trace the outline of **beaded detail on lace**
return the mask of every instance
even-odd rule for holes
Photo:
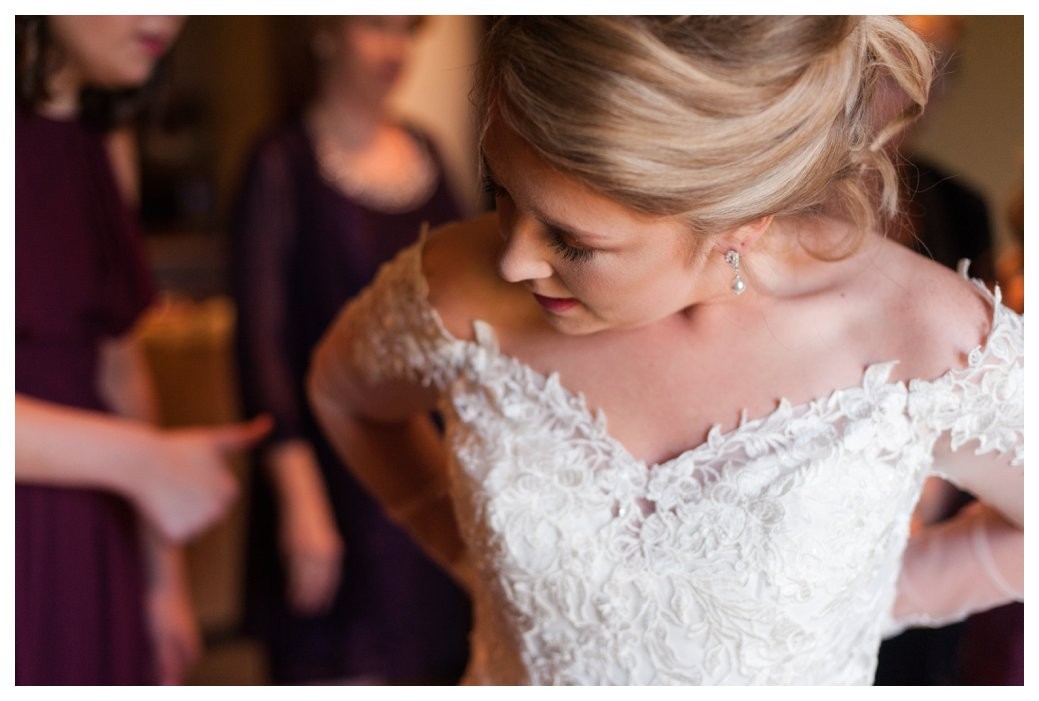
[[[989,296],[994,312],[988,340],[971,353],[966,367],[951,370],[934,380],[889,381],[896,360],[868,366],[860,384],[798,406],[782,400],[774,411],[724,433],[715,425],[703,444],[652,467],[632,457],[606,430],[605,416],[588,410],[583,397],[500,351],[490,325],[474,322],[475,342],[452,337],[428,303],[419,243],[388,264],[347,313],[352,330],[354,364],[373,381],[404,377],[439,389],[452,470],[452,494],[474,569],[475,630],[468,682],[505,684],[572,684],[871,683],[883,624],[892,603],[911,512],[932,465],[935,440],[948,430],[955,450],[971,444],[978,453],[1013,451],[1015,465],[1023,462],[1023,319],[1000,304],[999,292]]]

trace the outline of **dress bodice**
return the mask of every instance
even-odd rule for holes
[[[967,364],[932,380],[890,381],[894,361],[868,366],[860,384],[798,406],[782,400],[767,417],[743,420],[729,433],[713,427],[704,443],[660,464],[648,465],[634,458],[608,431],[604,414],[591,412],[582,397],[499,350],[492,327],[475,321],[473,342],[452,337],[428,302],[419,243],[382,269],[376,283],[343,312],[355,367],[373,381],[408,377],[439,389],[451,469],[452,496],[471,561],[475,624],[468,682],[502,684],[688,684],[871,683],[877,650],[893,601],[911,514],[925,478],[936,470],[932,451],[939,436],[950,431],[954,450],[970,443],[978,452],[1013,451],[1019,464],[1023,442],[1023,320],[992,297],[993,321],[987,342],[972,352]]]

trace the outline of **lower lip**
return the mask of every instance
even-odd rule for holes
[[[152,38],[141,38],[139,41],[148,55],[154,58],[158,58],[164,54],[168,45],[167,42],[160,39]]]
[[[546,297],[535,294],[533,296],[540,305],[547,310],[556,313],[562,313],[578,305],[578,300],[573,298],[556,298]]]

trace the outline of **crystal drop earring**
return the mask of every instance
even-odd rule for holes
[[[740,295],[745,291],[746,287],[745,283],[740,274],[740,270],[741,258],[739,252],[733,249],[729,249],[724,255],[725,260],[735,272],[734,277],[730,285],[730,289],[734,295]]]

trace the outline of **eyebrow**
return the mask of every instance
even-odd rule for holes
[[[533,213],[538,220],[546,226],[557,231],[571,236],[577,239],[590,239],[594,242],[602,242],[603,235],[575,228],[569,225],[564,224],[554,219],[535,209]],[[496,183],[500,183],[489,163],[486,158],[483,148],[481,146],[480,151],[480,159],[484,174]]]

